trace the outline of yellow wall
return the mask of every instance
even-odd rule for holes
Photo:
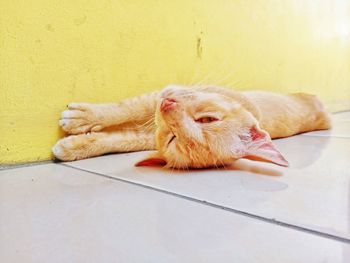
[[[115,101],[151,90],[159,89],[167,83],[192,83],[201,81],[221,85],[233,85],[240,89],[261,89],[285,92],[302,91],[318,94],[332,110],[350,109],[350,1],[276,0],[192,0],[157,1],[150,0],[0,0],[0,164],[45,160],[51,157],[50,148],[62,134],[57,126],[58,116],[68,102],[75,101],[103,102]]]

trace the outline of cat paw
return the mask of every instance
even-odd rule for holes
[[[59,140],[52,149],[54,156],[58,159],[64,161],[73,161],[87,158],[95,156],[95,152],[96,148],[94,144],[97,138],[94,134],[85,134],[83,135],[72,135]]]
[[[66,133],[71,134],[80,134],[90,132],[96,132],[101,130],[105,127],[102,125],[101,118],[95,113],[99,111],[99,106],[95,104],[83,103],[70,103],[67,110],[63,111],[61,115],[61,119],[59,120],[59,124]]]

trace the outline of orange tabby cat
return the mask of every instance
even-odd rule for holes
[[[326,129],[331,127],[330,120],[321,103],[315,96],[301,93],[286,95],[258,91],[246,92],[239,92],[224,88],[208,86],[186,87],[175,85],[170,85],[162,91],[148,94],[123,101],[117,104],[102,104],[70,103],[67,110],[63,111],[59,124],[70,135],[58,141],[53,148],[54,155],[59,159],[65,161],[77,160],[114,152],[126,152],[146,150],[158,150],[153,155],[137,164],[141,166],[152,165],[161,165],[177,168],[199,168],[228,165],[240,158],[272,162],[286,167],[288,163],[272,143],[271,138],[278,138],[285,137],[308,131]]]

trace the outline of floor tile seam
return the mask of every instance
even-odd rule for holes
[[[330,113],[333,115],[341,114],[345,113],[350,112],[350,109],[345,109],[347,110],[341,110]]]
[[[214,203],[177,193],[144,184],[132,181],[118,177],[115,177],[105,174],[87,170],[85,169],[67,165],[68,164],[61,163],[62,166],[82,171],[99,176],[110,179],[140,187],[146,189],[169,195],[175,197],[185,200],[197,203],[198,204],[203,205],[222,210],[238,215],[263,222],[283,227],[305,233],[320,237],[342,242],[345,243],[350,244],[350,239],[322,232],[308,228],[295,225],[274,219],[272,219],[261,216],[251,213],[228,207]]]
[[[350,139],[350,135],[348,136],[331,135],[318,135],[300,134],[299,136],[313,137],[317,137],[332,138],[348,139]],[[292,137],[287,137],[290,138],[294,138]]]

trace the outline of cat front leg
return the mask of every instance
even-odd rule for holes
[[[103,104],[81,103],[70,103],[67,110],[63,111],[59,123],[63,130],[70,134],[80,134],[90,132],[95,132],[100,131],[107,127],[118,125],[129,122],[147,121],[154,118],[154,116],[159,94],[155,92],[141,96],[125,100],[119,103]]]
[[[114,132],[94,132],[86,134],[72,135],[59,140],[52,149],[54,156],[58,159],[64,161],[71,161],[83,159],[98,156],[109,153],[122,152],[130,152],[148,150],[153,150],[156,148],[155,143],[155,138],[154,133],[132,132],[124,132],[116,131]]]
[[[118,104],[102,104],[80,103],[70,103],[67,110],[63,111],[59,123],[63,130],[70,134],[80,134],[88,132],[95,132],[100,131],[104,128],[115,124],[116,120],[120,111]]]

